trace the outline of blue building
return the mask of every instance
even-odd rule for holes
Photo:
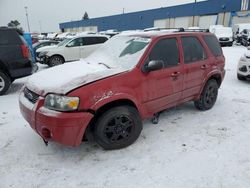
[[[110,29],[116,29],[119,31],[141,29],[153,27],[162,27],[167,28],[180,27],[189,28],[187,27],[197,26],[201,28],[208,28],[210,25],[219,24],[226,26],[230,26],[239,23],[250,23],[249,0],[208,0],[205,1],[181,5],[169,7],[155,9],[136,12],[103,17],[86,20],[72,21],[59,24],[60,29],[64,32],[68,31],[72,32],[83,31],[102,31]]]

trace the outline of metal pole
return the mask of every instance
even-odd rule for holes
[[[27,11],[28,7],[27,6],[23,7],[25,8],[26,16],[28,28],[29,34],[30,32],[30,28],[28,14],[28,9]]]
[[[42,33],[42,25],[40,19],[39,21],[40,33]]]

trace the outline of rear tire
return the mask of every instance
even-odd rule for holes
[[[119,107],[114,107],[108,110],[101,115],[100,116],[97,120],[96,124],[95,125],[94,136],[95,140],[100,146],[106,150],[108,150],[119,149],[124,148],[130,145],[136,141],[140,134],[142,129],[142,122],[140,116],[138,112],[134,107],[128,106],[117,106]]]
[[[233,42],[232,42],[227,45],[230,47],[234,46],[233,45]]]
[[[0,95],[2,95],[9,89],[11,84],[11,80],[9,76],[3,72],[1,70],[0,73]]]
[[[199,110],[203,111],[211,109],[214,105],[217,99],[218,94],[218,90],[219,86],[216,80],[212,79],[210,80],[208,80],[208,81],[203,89],[202,93],[199,100],[195,101],[194,102],[195,107]]]
[[[240,75],[241,74],[237,74],[237,75],[238,80],[242,80],[240,81],[245,80],[247,79],[245,77]]]
[[[52,56],[49,61],[48,64],[49,67],[57,66],[63,64],[65,62],[63,58],[61,56],[55,55],[57,56]]]

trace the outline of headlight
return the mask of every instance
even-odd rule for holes
[[[45,104],[44,106],[49,109],[57,111],[62,111],[64,112],[69,111],[73,111],[78,109],[79,102],[79,98],[77,97],[70,97],[57,95],[53,94],[50,94],[46,96],[45,100]]]
[[[42,51],[39,53],[39,57],[45,56],[48,52],[49,51]]]

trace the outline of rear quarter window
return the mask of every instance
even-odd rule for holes
[[[20,44],[21,41],[20,40],[18,37],[19,34],[15,31],[11,30],[3,30],[1,31],[0,32],[0,45],[13,45]]]
[[[217,38],[215,36],[211,35],[205,35],[207,36],[203,36],[203,38],[205,42],[209,48],[213,55],[217,57],[217,56],[221,56],[222,54],[222,50]]]

